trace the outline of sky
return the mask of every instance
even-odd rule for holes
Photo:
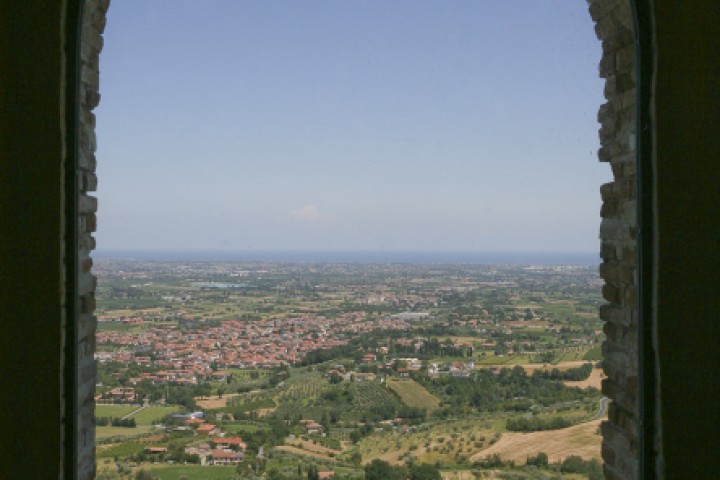
[[[611,180],[610,166],[598,162],[597,109],[604,100],[597,66],[601,52],[585,2],[581,0],[302,0],[122,0],[111,3],[101,59],[101,103],[97,110],[99,201],[97,241],[99,251],[116,249],[237,251],[276,250],[486,251],[595,252],[599,247],[600,184]]]

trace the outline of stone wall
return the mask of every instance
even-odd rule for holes
[[[598,154],[600,161],[609,163],[615,180],[600,187],[602,201],[600,234],[602,263],[599,268],[601,277],[605,280],[602,293],[607,303],[600,308],[600,318],[605,321],[604,330],[607,338],[603,345],[603,367],[607,378],[603,381],[602,392],[613,400],[609,406],[609,420],[602,425],[604,471],[607,479],[638,479],[640,446],[639,441],[639,390],[638,386],[639,360],[637,261],[636,240],[637,229],[636,210],[636,158],[635,149],[636,119],[635,56],[633,17],[629,0],[589,0],[589,9],[596,26],[596,33],[602,44],[602,56],[599,67],[599,75],[606,79],[604,94],[607,101],[600,108],[598,113],[600,146]]]
[[[610,164],[615,180],[600,187],[602,201],[600,234],[601,242],[601,257],[600,274],[605,281],[602,294],[608,302],[599,309],[607,339],[603,346],[603,364],[607,378],[603,383],[603,393],[612,399],[609,406],[609,420],[602,425],[603,439],[602,451],[606,479],[638,479],[639,434],[638,343],[636,232],[636,197],[635,112],[636,94],[634,72],[635,50],[630,0],[588,0],[590,13],[596,24],[596,33],[602,44],[603,53],[599,68],[599,75],[606,79],[605,94],[607,102],[599,108],[600,136],[599,160]],[[82,65],[80,92],[81,109],[80,142],[79,269],[80,299],[78,379],[79,436],[78,441],[80,479],[94,479],[94,406],[93,399],[96,370],[94,360],[96,320],[93,314],[95,303],[95,278],[90,272],[92,264],[90,253],[96,245],[92,234],[96,228],[96,199],[87,194],[96,190],[97,182],[95,174],[96,158],[95,115],[91,112],[99,104],[99,57],[109,0],[86,0],[83,17],[81,53]]]
[[[81,66],[79,92],[80,110],[79,168],[78,243],[78,277],[79,313],[77,337],[79,342],[77,353],[78,415],[78,436],[75,440],[78,453],[78,479],[89,480],[95,478],[95,437],[94,398],[96,378],[95,347],[96,319],[94,315],[96,279],[91,273],[92,261],[90,254],[95,247],[95,240],[92,235],[96,228],[97,199],[88,193],[96,191],[97,186],[95,153],[96,149],[95,118],[93,111],[100,101],[99,84],[99,58],[103,45],[103,37],[109,0],[85,0],[83,13],[81,41]]]

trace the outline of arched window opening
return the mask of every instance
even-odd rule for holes
[[[297,206],[299,207],[295,209],[290,211],[290,215],[294,220],[299,221],[309,221],[314,222],[323,221],[327,221],[333,218],[333,214],[328,214],[320,209],[315,205],[311,203],[303,203],[304,204]],[[394,167],[391,165],[388,167],[387,159],[384,165],[388,168],[384,168],[380,170],[387,174],[391,178],[396,177],[394,178],[412,177],[413,174],[418,172],[399,171],[395,172],[391,170],[396,167]],[[612,198],[608,194],[608,190],[615,190],[615,184],[609,184],[604,187],[603,194],[603,198],[607,205],[603,207],[603,216],[607,217],[613,214],[608,215],[607,208],[606,208],[609,203],[608,198]],[[509,115],[507,111],[502,110],[503,105],[498,104],[490,105],[492,103],[490,98],[487,96],[484,98],[487,103],[485,104],[490,106],[494,113],[499,117],[504,114]],[[518,98],[516,99],[519,106],[526,102],[529,102],[532,95],[526,97],[522,97],[523,93],[527,93],[527,87],[523,89],[520,84],[518,87]],[[442,123],[442,117],[439,123],[432,123],[433,120],[438,121],[438,118],[433,119],[431,115],[425,120],[430,120],[426,126],[429,132],[433,127],[441,131],[443,126]],[[607,251],[610,247],[609,247],[607,242],[603,242],[603,249],[604,249],[602,253],[604,258],[608,258],[612,261],[608,262],[613,264],[613,260],[617,260],[617,245],[612,246],[616,249],[613,253],[616,257],[607,257]],[[434,212],[439,218],[443,215],[437,215],[437,211],[441,211],[446,214],[454,212],[458,210],[457,205],[451,206],[449,208],[445,205],[446,209],[438,209]],[[304,105],[300,105],[301,108],[310,109],[316,108],[321,109],[323,108],[322,102],[317,102],[320,104],[314,104],[311,102]],[[295,173],[300,178],[308,179],[312,179],[313,175],[307,172],[303,171],[299,171]],[[181,228],[177,233],[176,238],[186,238],[192,234],[187,232],[187,230]],[[412,152],[415,153],[415,158],[418,159],[419,157],[419,162],[412,167],[414,168],[423,166],[422,152]],[[603,122],[603,131],[601,131],[601,140],[603,135],[612,135],[611,128],[607,128],[608,126]],[[194,168],[197,166],[197,162],[193,162],[189,158],[185,161],[188,163],[183,163],[183,167]],[[197,176],[185,186],[187,191],[196,187]],[[282,138],[293,140],[292,139],[292,134],[294,133],[300,137],[303,132],[297,132],[285,131],[286,136]],[[355,172],[361,174],[357,176],[359,176],[366,182],[369,180],[377,179],[379,177],[377,175],[370,175],[365,178],[362,176],[362,172]],[[432,162],[427,162],[429,167],[436,166],[434,172],[438,178],[442,176],[442,170],[438,169],[436,165],[432,165]],[[202,110],[196,111],[199,116],[212,112],[216,112],[217,110],[211,108],[204,111]],[[505,130],[505,134],[514,138],[521,138],[523,134],[519,133],[508,133]],[[388,92],[387,101],[392,104],[394,100],[397,101],[397,98],[393,97],[392,92]],[[522,187],[531,190],[533,187],[533,181],[524,185],[519,186],[522,191]],[[531,118],[536,121],[540,119],[541,116],[537,116],[537,111],[531,115],[527,115]],[[465,165],[453,165],[453,169],[452,167],[451,170],[461,170]],[[514,112],[517,105],[511,103],[511,104],[507,106],[510,111]],[[378,189],[375,193],[376,193],[375,198],[379,197],[382,199],[382,189]],[[201,136],[208,132],[206,132],[201,130],[193,132],[198,136]],[[526,227],[528,222],[531,222],[535,218],[523,218]],[[248,127],[248,131],[251,132],[253,131],[254,125],[243,125],[244,127]],[[271,111],[268,115],[271,120],[277,121],[280,117],[272,118],[272,108]],[[607,155],[607,152],[601,151],[601,159],[606,160],[610,160],[610,157],[602,158],[604,154]],[[488,130],[492,130],[493,125],[487,124],[483,126]],[[317,245],[317,240],[314,244],[312,239],[308,239],[308,245]],[[627,85],[618,87],[626,93],[627,93]],[[411,109],[407,110],[408,118],[411,118],[413,113]],[[228,202],[226,197],[215,204],[223,204],[223,202]],[[503,132],[497,131],[494,132],[496,136],[501,137]],[[286,167],[281,167],[281,170],[290,169],[293,167],[289,165],[284,166]],[[406,126],[410,129],[412,129],[412,125],[410,125],[411,121],[407,121],[408,125],[401,125]],[[458,97],[461,101],[463,98],[467,99],[473,97],[463,97],[459,94]],[[519,236],[524,233],[521,228],[516,235]],[[194,152],[195,156],[201,155],[203,153],[199,151]],[[518,130],[522,131],[526,130],[522,126],[518,126]],[[141,132],[137,132],[139,133],[138,138],[142,138],[144,134]],[[487,91],[485,92],[476,93],[480,96],[484,94],[487,95]],[[501,152],[492,152],[499,156],[503,156]],[[142,202],[138,202],[147,206],[149,202],[146,201]],[[612,97],[612,92],[608,92],[606,86],[606,95],[611,95]],[[458,127],[450,130],[453,132],[457,133]],[[611,107],[606,106],[604,112],[606,113]],[[419,131],[422,132],[422,127],[413,134],[417,135]],[[557,185],[554,185],[555,189],[558,190],[562,188]],[[233,167],[228,164],[224,168],[230,169]],[[614,301],[614,299],[608,298],[608,294],[605,294],[605,297],[609,300]],[[468,77],[472,78],[473,76],[472,72],[468,73]],[[383,205],[382,201],[377,203],[380,208]],[[594,155],[593,151],[589,151],[588,156]],[[208,228],[203,228],[202,231],[205,232],[211,229]],[[498,59],[498,63],[502,66],[502,59]],[[298,235],[298,231],[296,229],[295,236],[299,237],[302,235]],[[603,119],[603,110],[601,110],[601,122]],[[131,117],[127,117],[126,121],[132,121]],[[413,140],[411,134],[409,141],[411,144]],[[311,162],[304,162],[300,165],[306,165]],[[606,74],[609,72],[603,72],[601,67],[601,74]],[[158,123],[162,123],[162,119],[157,119]],[[424,185],[424,189],[428,189],[429,185]],[[345,188],[349,188],[353,185],[348,184]],[[160,90],[150,88],[150,90],[158,91]],[[476,178],[471,175],[469,175],[468,178]],[[614,168],[614,173],[615,171],[617,177],[617,169]],[[448,85],[444,85],[445,89],[447,90]],[[278,162],[276,166],[280,164],[277,159],[274,161]],[[533,228],[528,228],[529,231],[533,231]],[[322,142],[316,142],[316,146],[318,143],[322,145]],[[388,198],[385,198],[385,205],[387,202]],[[408,200],[412,201],[413,199],[411,196]],[[207,210],[212,210],[212,208],[207,208],[207,204],[206,206]],[[527,194],[527,189],[522,192]],[[388,177],[380,177],[384,180]],[[398,90],[398,91],[394,93],[403,93]],[[198,174],[199,172],[202,176],[202,172],[198,170]],[[615,265],[611,265],[610,268],[615,267]],[[380,248],[384,248],[384,245],[381,245]],[[313,118],[311,114],[308,118]],[[415,139],[419,142],[419,137]],[[625,141],[629,144],[629,139]],[[147,188],[152,188],[149,184]],[[484,86],[487,88],[491,88],[493,87]],[[187,53],[191,55],[192,51]],[[387,130],[393,130],[391,127]],[[315,167],[315,171],[317,172],[317,167]],[[547,181],[547,177],[544,178],[544,180]],[[491,182],[485,185],[489,186]],[[462,234],[457,237],[463,237]],[[331,124],[326,127],[330,128]],[[168,205],[172,204],[171,200]],[[547,104],[546,107],[551,108]],[[422,116],[422,112],[420,112],[420,116]],[[542,132],[538,135],[542,136]],[[400,139],[400,143],[402,143],[402,139]],[[613,198],[613,200],[617,200],[617,198]],[[184,236],[182,232],[186,232]],[[166,211],[168,206],[165,206]],[[307,152],[305,155],[307,159]],[[565,224],[570,223],[566,221]],[[227,246],[227,239],[225,243]],[[272,163],[273,159],[269,162]],[[421,194],[418,198],[422,197]],[[164,61],[162,58],[160,61]],[[551,79],[548,77],[548,81]],[[613,79],[614,82],[617,79]],[[457,104],[456,107],[460,107]],[[139,141],[138,144],[142,144]],[[419,167],[418,170],[422,170]],[[539,174],[537,178],[540,178]],[[614,202],[612,206],[615,206]],[[163,208],[159,209],[163,211]],[[415,113],[418,114],[417,110]],[[442,80],[437,80],[440,82]],[[468,183],[468,188],[470,185]],[[439,88],[442,90],[442,87]],[[342,95],[342,92],[339,93]],[[327,105],[324,107],[327,108]],[[177,113],[174,115],[177,116]],[[552,127],[549,128],[552,130]],[[619,196],[622,197],[622,194]],[[559,202],[562,203],[562,200]],[[619,301],[622,303],[622,300]],[[533,123],[532,121],[529,123]],[[437,159],[437,153],[436,156]]]

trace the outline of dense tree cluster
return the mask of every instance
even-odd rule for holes
[[[123,419],[116,417],[96,417],[96,425],[101,426],[107,426],[109,425],[117,427],[121,427],[136,428],[136,423],[135,418]]]
[[[561,382],[538,376],[528,376],[524,368],[517,366],[512,369],[503,369],[496,374],[488,370],[481,370],[474,373],[474,378],[469,379],[448,377],[441,377],[434,379],[418,378],[430,391],[441,397],[450,404],[450,410],[466,407],[470,407],[483,411],[512,410],[521,410],[528,409],[534,404],[548,406],[555,403],[579,400],[587,397],[587,393],[577,388],[564,386]]]
[[[568,418],[559,416],[549,417],[530,416],[528,417],[522,417],[508,418],[506,424],[507,430],[512,431],[528,432],[535,431],[554,430],[564,428],[572,425],[573,423]]]
[[[436,467],[428,464],[413,464],[408,467],[391,465],[387,462],[377,459],[375,459],[364,467],[365,474],[365,480],[441,480],[441,475]]]
[[[591,363],[586,363],[579,367],[571,368],[562,372],[558,368],[554,368],[551,370],[536,370],[533,375],[544,378],[554,380],[577,381],[586,380],[591,374],[593,367]]]

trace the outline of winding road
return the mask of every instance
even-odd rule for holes
[[[590,420],[595,420],[600,418],[604,416],[606,414],[607,410],[607,406],[609,399],[610,398],[603,396],[600,400],[600,407],[598,413]]]

